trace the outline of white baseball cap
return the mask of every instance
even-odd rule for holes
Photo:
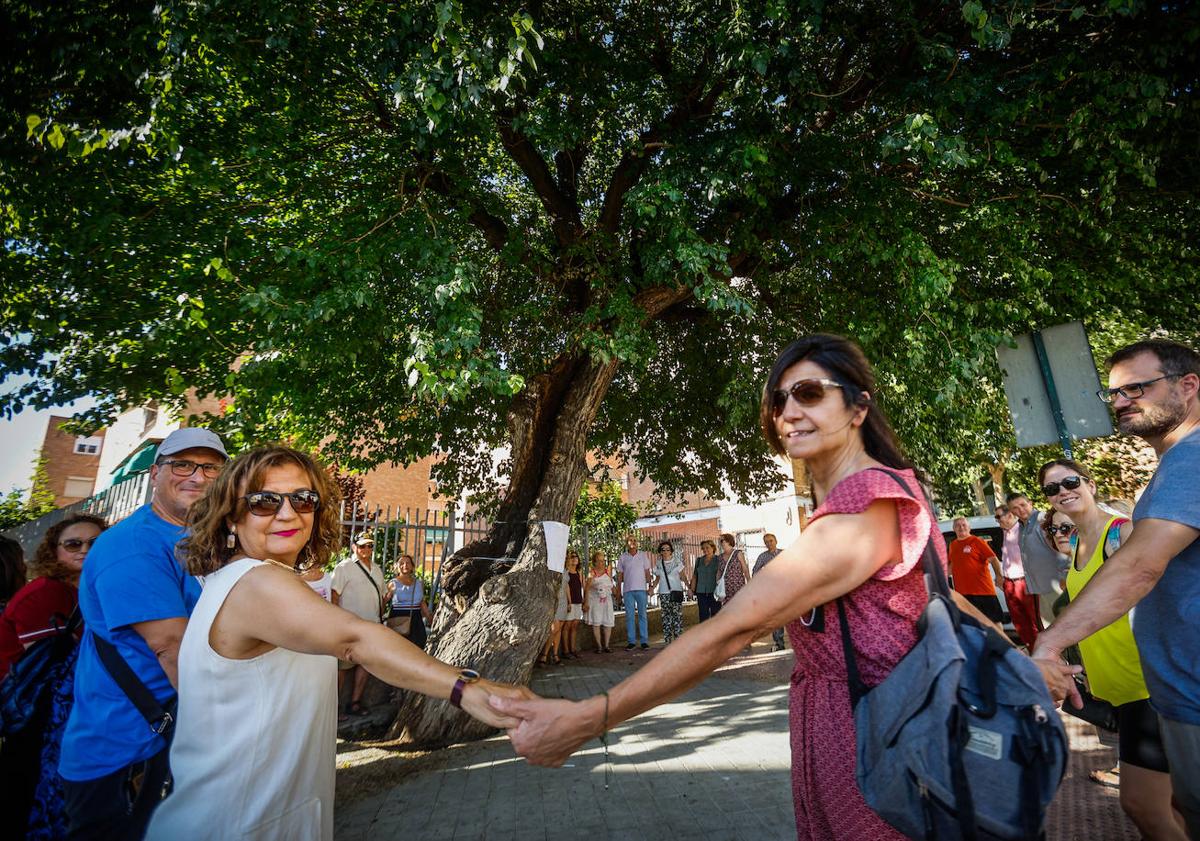
[[[220,438],[214,433],[208,429],[196,427],[184,427],[171,432],[160,444],[156,452],[155,460],[163,456],[167,456],[193,448],[204,448],[212,450],[220,454],[224,459],[229,457]]]

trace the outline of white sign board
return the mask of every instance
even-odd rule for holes
[[[554,521],[543,521],[543,525],[547,554],[548,568],[553,572],[562,573],[565,567],[565,558],[569,536],[569,525]]]
[[[1067,432],[1075,439],[1105,436],[1114,432],[1108,406],[1095,395],[1100,388],[1099,377],[1082,322],[1077,321],[1040,330]],[[1004,387],[1019,447],[1058,443],[1060,439],[1047,388],[1031,334],[1016,336],[1016,348],[1001,345],[997,349],[998,360],[1004,376]]]

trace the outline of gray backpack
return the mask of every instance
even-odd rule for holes
[[[837,603],[857,733],[857,784],[868,805],[892,826],[913,839],[966,839],[972,841],[1035,839],[1041,836],[1045,812],[1065,774],[1068,751],[1065,730],[1038,668],[999,634],[960,611],[951,596],[944,569],[934,549],[932,528],[922,559],[929,600],[918,622],[918,641],[883,682],[868,691],[860,678],[843,601]],[[900,476],[885,470],[913,499],[918,499]]]

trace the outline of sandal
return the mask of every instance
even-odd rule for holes
[[[561,665],[562,661],[559,655],[555,654],[551,661],[553,665]]]
[[[1089,775],[1089,779],[1105,787],[1116,788],[1120,788],[1120,775],[1112,770],[1094,770]]]

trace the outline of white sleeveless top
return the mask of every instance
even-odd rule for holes
[[[264,561],[243,558],[202,579],[203,591],[190,618],[180,648],[178,662],[179,686],[178,720],[170,754],[175,791],[155,810],[146,838],[164,841],[216,839],[287,839],[291,841],[332,841],[336,736],[336,659],[332,656],[301,654],[280,647],[248,660],[227,659],[210,648],[209,633],[215,617],[241,576]]]

